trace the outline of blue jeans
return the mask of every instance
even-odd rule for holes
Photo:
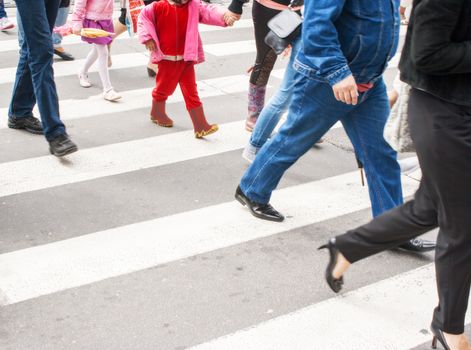
[[[37,102],[46,138],[50,141],[58,136],[66,133],[64,124],[60,120],[58,100],[52,65],[53,61],[53,48],[51,36],[59,5],[60,0],[16,0],[18,15],[18,20],[21,24],[22,37],[20,48],[20,54],[9,112],[9,117],[19,118],[32,116],[33,107]]]
[[[7,16],[7,15],[4,8],[4,1],[2,0],[0,0],[0,18],[8,17]]]
[[[57,16],[54,27],[59,27],[64,25],[66,24],[69,12],[69,7],[60,7]],[[53,33],[52,36],[53,45],[56,47],[60,47],[62,41],[62,37],[63,36],[58,33]]]
[[[293,64],[301,46],[301,38],[299,38],[294,42],[293,42],[290,60],[287,66],[281,85],[276,93],[265,106],[260,114],[250,139],[250,144],[257,148],[261,148],[270,136],[280,119],[282,115],[288,108],[291,102],[294,88],[296,82],[295,77],[296,72],[293,67]]]
[[[294,89],[294,93],[287,120],[280,129],[278,133],[262,147],[254,161],[243,176],[241,180],[240,186],[245,195],[253,201],[264,204],[269,202],[272,192],[277,186],[285,171],[305,153],[340,119],[354,147],[356,154],[364,166],[368,182],[369,192],[374,216],[403,203],[399,164],[397,162],[397,154],[383,138],[383,129],[389,113],[389,104],[383,79],[378,80],[373,88],[359,96],[359,103],[355,106],[348,105],[337,101],[329,84],[303,76],[298,79]],[[302,74],[296,71],[296,75]]]

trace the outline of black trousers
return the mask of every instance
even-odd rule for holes
[[[461,106],[446,102],[424,92],[412,89],[409,105],[409,120],[412,138],[415,144],[423,175],[421,183],[414,199],[377,217],[367,224],[337,237],[336,242],[341,253],[352,263],[381,251],[392,248],[434,228],[439,227],[435,260],[439,304],[434,312],[433,322],[435,326],[447,333],[460,334],[464,332],[464,325],[471,283],[471,107]]]

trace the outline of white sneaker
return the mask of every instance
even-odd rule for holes
[[[111,101],[113,102],[118,100],[122,98],[123,97],[112,88],[111,89],[103,93],[103,96],[105,100]]]
[[[420,168],[420,165],[417,157],[409,157],[411,158],[406,158],[399,160],[398,159],[399,166],[400,164],[401,173],[407,175],[412,173]]]
[[[251,164],[254,160],[259,150],[260,149],[254,146],[253,146],[249,143],[244,149],[242,155],[242,157],[246,160]]]
[[[85,87],[83,88],[88,88],[92,86],[92,85],[89,79],[87,74],[83,73],[79,73],[78,75],[80,86]]]
[[[2,17],[4,18],[0,18],[0,31],[4,31],[9,30],[14,28],[16,26],[6,17]]]

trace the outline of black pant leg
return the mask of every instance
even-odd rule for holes
[[[443,101],[429,94],[413,89],[411,96],[409,110],[411,132],[415,142],[423,173],[427,175],[433,187],[434,196],[437,204],[439,231],[435,258],[439,304],[434,313],[434,324],[440,329],[448,333],[461,334],[464,330],[464,323],[470,290],[471,280],[471,107],[460,106]]]

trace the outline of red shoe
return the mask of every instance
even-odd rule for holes
[[[219,128],[217,124],[208,124],[203,109],[202,104],[201,106],[188,110],[193,123],[194,129],[194,133],[196,138],[202,138],[206,136],[216,132]]]
[[[157,101],[153,100],[152,102],[152,106],[150,114],[151,120],[153,122],[160,126],[165,127],[173,127],[173,120],[168,117],[165,110],[165,106],[166,102],[164,101]]]

